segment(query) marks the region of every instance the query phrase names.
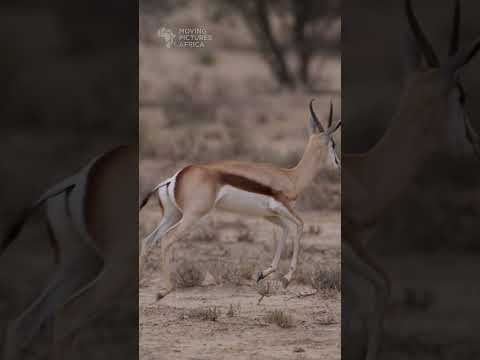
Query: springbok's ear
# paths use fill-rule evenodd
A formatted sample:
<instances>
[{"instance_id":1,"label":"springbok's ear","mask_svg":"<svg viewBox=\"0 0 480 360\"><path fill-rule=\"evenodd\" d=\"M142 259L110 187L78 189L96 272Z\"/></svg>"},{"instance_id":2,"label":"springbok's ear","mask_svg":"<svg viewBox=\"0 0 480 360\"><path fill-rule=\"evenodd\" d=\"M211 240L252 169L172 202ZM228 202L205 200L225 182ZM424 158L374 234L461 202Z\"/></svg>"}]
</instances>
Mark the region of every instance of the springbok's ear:
<instances>
[{"instance_id":1,"label":"springbok's ear","mask_svg":"<svg viewBox=\"0 0 480 360\"><path fill-rule=\"evenodd\" d=\"M331 134L335 133L341 126L342 121L340 119L331 131Z\"/></svg>"},{"instance_id":2,"label":"springbok's ear","mask_svg":"<svg viewBox=\"0 0 480 360\"><path fill-rule=\"evenodd\" d=\"M470 46L460 51L454 56L450 59L447 65L447 69L449 73L454 73L469 62L477 54L480 49L480 38L476 38Z\"/></svg>"}]
</instances>

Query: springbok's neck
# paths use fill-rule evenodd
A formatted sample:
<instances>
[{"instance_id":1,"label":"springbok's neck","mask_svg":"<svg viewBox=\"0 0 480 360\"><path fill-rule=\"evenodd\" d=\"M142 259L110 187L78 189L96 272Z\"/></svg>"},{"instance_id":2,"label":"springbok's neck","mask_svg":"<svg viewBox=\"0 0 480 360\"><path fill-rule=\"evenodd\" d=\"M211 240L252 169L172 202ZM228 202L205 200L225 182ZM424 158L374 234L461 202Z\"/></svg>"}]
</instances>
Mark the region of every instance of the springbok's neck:
<instances>
[{"instance_id":1,"label":"springbok's neck","mask_svg":"<svg viewBox=\"0 0 480 360\"><path fill-rule=\"evenodd\" d=\"M314 139L310 137L302 157L298 164L294 168L290 169L290 175L295 185L297 194L301 193L304 189L310 185L317 173L321 165L325 162L327 155L326 145L318 144L318 141L323 141L323 139Z\"/></svg>"},{"instance_id":2,"label":"springbok's neck","mask_svg":"<svg viewBox=\"0 0 480 360\"><path fill-rule=\"evenodd\" d=\"M428 158L430 158L436 147L437 139L434 133L430 134L422 131L422 127L428 120L427 116L432 116L437 119L444 115L444 108L434 109L422 117L415 113L416 107L411 109L401 109L398 115L392 120L392 124L380 141L365 154L343 154L342 159L344 174L342 185L342 193L347 194L344 198L360 199L360 195L351 195L355 193L363 195L361 216L369 221L381 215L387 206L400 196L408 185L412 183L414 177L418 174ZM341 209L347 214L355 209L348 209L349 202L345 202L346 206ZM408 118L416 119L407 123Z\"/></svg>"}]
</instances>

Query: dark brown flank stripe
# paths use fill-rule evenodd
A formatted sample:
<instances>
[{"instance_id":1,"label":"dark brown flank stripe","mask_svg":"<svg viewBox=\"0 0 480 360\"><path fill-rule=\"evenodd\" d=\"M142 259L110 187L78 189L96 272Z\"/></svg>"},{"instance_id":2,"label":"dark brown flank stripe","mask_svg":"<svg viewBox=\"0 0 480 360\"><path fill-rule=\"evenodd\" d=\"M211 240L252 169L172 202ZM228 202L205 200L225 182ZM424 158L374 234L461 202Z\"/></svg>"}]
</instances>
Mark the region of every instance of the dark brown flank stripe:
<instances>
[{"instance_id":1,"label":"dark brown flank stripe","mask_svg":"<svg viewBox=\"0 0 480 360\"><path fill-rule=\"evenodd\" d=\"M248 192L260 194L272 197L276 195L271 188L262 184L242 176L225 173L220 173L220 182L225 185L229 185L234 187Z\"/></svg>"}]
</instances>

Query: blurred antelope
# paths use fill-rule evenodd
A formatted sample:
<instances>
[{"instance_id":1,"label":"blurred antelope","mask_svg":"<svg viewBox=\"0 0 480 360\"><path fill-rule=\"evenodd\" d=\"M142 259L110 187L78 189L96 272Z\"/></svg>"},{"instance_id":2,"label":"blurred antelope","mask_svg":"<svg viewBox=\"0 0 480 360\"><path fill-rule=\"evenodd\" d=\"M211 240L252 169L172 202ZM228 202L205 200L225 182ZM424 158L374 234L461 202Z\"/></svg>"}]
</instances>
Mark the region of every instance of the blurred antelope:
<instances>
[{"instance_id":1,"label":"blurred antelope","mask_svg":"<svg viewBox=\"0 0 480 360\"><path fill-rule=\"evenodd\" d=\"M28 307L8 323L2 360L18 360L23 358L22 351L31 341L46 321L53 318L53 342L51 359L63 360L68 358L75 333L97 316L108 310L125 293L125 289L137 289L138 279L137 275L138 265L137 242L132 240L138 238L136 226L129 226L136 217L136 211L138 204L138 174L131 171L138 167L138 151L136 146L122 146L97 157L79 172L49 189L23 215L2 245L3 251L0 256L8 256L9 248L32 213L42 205L46 205L47 219L52 244L55 251L55 271L42 292Z\"/></svg>"},{"instance_id":2,"label":"blurred antelope","mask_svg":"<svg viewBox=\"0 0 480 360\"><path fill-rule=\"evenodd\" d=\"M203 217L215 208L235 213L259 217L281 227L283 234L278 243L271 266L256 275L257 282L276 271L284 245L289 234L289 224L296 225L296 233L293 239L293 253L289 270L281 279L284 286L288 286L296 269L299 249L299 243L303 230L303 221L290 205L311 182L328 157L335 166L339 166L339 160L336 154L333 134L341 126L341 120L333 125L333 109L331 103L327 129L323 128L312 107L313 99L310 105L310 136L303 157L296 167L289 169L279 168L272 165L237 161L220 161L187 166L170 178L153 188L142 201L140 209L145 205L152 194L157 193L163 216L158 226L143 240L140 263L145 261L146 251L151 245L155 245L161 240L162 262L167 281L167 290L160 297L167 295L172 289L169 273L170 257L168 252L173 243Z\"/></svg>"},{"instance_id":3,"label":"blurred antelope","mask_svg":"<svg viewBox=\"0 0 480 360\"><path fill-rule=\"evenodd\" d=\"M413 68L400 101L399 108L383 138L365 154L343 154L342 199L342 258L347 266L373 284L375 291L375 310L369 330L366 359L371 360L376 359L380 344L384 312L390 292L390 280L385 272L369 254L365 246L366 242L371 238L375 223L396 198L400 196L431 155L445 144L452 144L451 137L460 138L464 143L467 138L478 153L479 147L479 137L473 128L464 107L466 96L458 75L459 70L471 60L480 48L479 39L465 49L458 51L460 14L459 0L455 2L449 58L441 64L431 45L422 31L412 9L410 0L405 0L407 18L414 38L411 62ZM426 63L422 65L422 55Z\"/></svg>"}]
</instances>

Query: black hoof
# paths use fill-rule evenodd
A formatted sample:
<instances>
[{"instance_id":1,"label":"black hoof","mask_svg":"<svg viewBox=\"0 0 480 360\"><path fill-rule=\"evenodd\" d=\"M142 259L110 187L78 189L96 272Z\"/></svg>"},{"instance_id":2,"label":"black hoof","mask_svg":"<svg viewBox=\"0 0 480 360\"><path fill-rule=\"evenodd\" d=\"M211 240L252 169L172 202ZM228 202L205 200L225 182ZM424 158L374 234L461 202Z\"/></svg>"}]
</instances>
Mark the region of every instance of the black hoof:
<instances>
[{"instance_id":1,"label":"black hoof","mask_svg":"<svg viewBox=\"0 0 480 360\"><path fill-rule=\"evenodd\" d=\"M257 283L266 277L262 274L264 273L260 271L256 273L256 281Z\"/></svg>"}]
</instances>

